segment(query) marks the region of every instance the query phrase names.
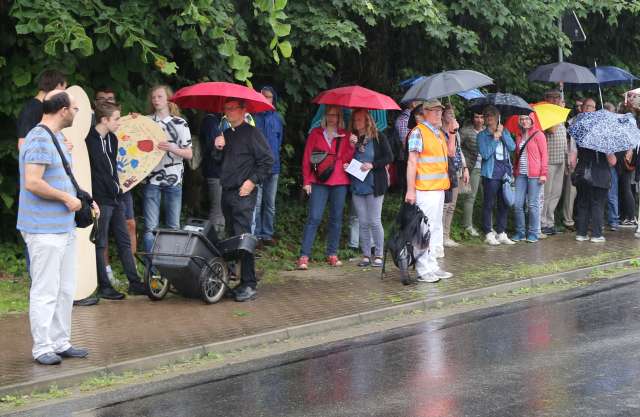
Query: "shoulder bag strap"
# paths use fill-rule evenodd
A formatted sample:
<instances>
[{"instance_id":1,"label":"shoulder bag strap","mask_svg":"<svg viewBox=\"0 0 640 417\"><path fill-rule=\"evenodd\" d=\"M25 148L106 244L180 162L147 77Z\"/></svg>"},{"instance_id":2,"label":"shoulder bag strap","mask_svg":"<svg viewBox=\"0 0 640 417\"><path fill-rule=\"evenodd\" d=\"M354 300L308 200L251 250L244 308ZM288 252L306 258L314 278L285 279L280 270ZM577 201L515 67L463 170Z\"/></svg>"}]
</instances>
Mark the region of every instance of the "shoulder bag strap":
<instances>
[{"instance_id":1,"label":"shoulder bag strap","mask_svg":"<svg viewBox=\"0 0 640 417\"><path fill-rule=\"evenodd\" d=\"M50 136L61 158L64 169L71 181L78 194L80 193L80 188L74 176L63 152L55 136L51 130L46 126L40 123L39 126L46 130Z\"/></svg>"},{"instance_id":2,"label":"shoulder bag strap","mask_svg":"<svg viewBox=\"0 0 640 417\"><path fill-rule=\"evenodd\" d=\"M537 130L528 136L528 137L525 141L522 147L516 147L516 159L519 159L520 157L521 150L526 148L526 147L528 143L539 131Z\"/></svg>"}]
</instances>

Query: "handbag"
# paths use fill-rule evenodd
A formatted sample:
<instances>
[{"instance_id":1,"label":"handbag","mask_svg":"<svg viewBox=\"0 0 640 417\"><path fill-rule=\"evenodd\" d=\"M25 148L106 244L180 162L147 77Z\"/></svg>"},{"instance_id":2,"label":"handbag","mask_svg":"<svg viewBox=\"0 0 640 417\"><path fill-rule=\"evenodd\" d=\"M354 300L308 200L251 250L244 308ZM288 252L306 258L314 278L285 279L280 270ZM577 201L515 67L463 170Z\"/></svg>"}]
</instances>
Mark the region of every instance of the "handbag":
<instances>
[{"instance_id":1,"label":"handbag","mask_svg":"<svg viewBox=\"0 0 640 417\"><path fill-rule=\"evenodd\" d=\"M76 197L81 201L81 208L75 212L75 218L76 226L80 228L85 228L93 224L94 224L95 217L91 205L93 202L92 196L88 193L80 188L74 176L63 152L54 134L47 126L40 124L39 126L46 130L49 134L61 158L64 169L71 181L77 193ZM92 235L98 234L96 230L92 231Z\"/></svg>"},{"instance_id":2,"label":"handbag","mask_svg":"<svg viewBox=\"0 0 640 417\"><path fill-rule=\"evenodd\" d=\"M330 178L334 171L338 153L340 147L341 139L340 137L335 140L337 140L335 153L316 150L311 153L310 161L312 170L318 181L325 182Z\"/></svg>"},{"instance_id":3,"label":"handbag","mask_svg":"<svg viewBox=\"0 0 640 417\"><path fill-rule=\"evenodd\" d=\"M503 200L508 207L513 207L515 204L515 194L513 172L513 168L511 162L510 157L503 142L502 143L504 153L507 157L508 164L509 170L504 175L502 179L502 194Z\"/></svg>"}]
</instances>

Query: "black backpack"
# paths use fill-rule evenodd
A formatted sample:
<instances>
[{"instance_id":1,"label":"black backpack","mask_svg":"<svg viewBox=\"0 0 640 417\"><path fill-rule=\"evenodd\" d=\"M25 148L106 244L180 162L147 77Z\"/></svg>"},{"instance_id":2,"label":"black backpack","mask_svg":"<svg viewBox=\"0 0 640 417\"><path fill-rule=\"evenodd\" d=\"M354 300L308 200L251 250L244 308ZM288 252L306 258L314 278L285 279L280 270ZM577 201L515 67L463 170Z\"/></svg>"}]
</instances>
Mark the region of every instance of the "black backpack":
<instances>
[{"instance_id":1,"label":"black backpack","mask_svg":"<svg viewBox=\"0 0 640 417\"><path fill-rule=\"evenodd\" d=\"M428 218L416 204L403 203L396 218L396 222L392 230L391 237L386 241L385 253L382 271L384 277L387 255L390 251L394 263L400 270L401 280L404 285L409 285L412 281L409 276L409 267L414 266L417 259L414 257L414 247L423 250L428 250L429 246L430 236L428 225ZM424 224L426 231L422 232Z\"/></svg>"}]
</instances>

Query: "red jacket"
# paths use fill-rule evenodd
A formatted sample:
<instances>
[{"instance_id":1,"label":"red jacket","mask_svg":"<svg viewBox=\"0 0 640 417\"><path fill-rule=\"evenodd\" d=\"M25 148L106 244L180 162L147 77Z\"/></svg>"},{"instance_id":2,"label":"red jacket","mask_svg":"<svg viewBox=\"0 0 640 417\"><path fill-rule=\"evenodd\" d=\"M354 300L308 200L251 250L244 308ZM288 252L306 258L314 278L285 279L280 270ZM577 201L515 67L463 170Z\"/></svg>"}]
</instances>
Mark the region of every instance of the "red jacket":
<instances>
[{"instance_id":1,"label":"red jacket","mask_svg":"<svg viewBox=\"0 0 640 417\"><path fill-rule=\"evenodd\" d=\"M533 178L544 176L546 177L548 172L548 157L546 137L543 132L539 130L534 133L531 131L536 128L532 128L526 133L524 139L519 131L516 137L516 155L520 155L520 147L522 142L528 138L530 133L534 134L527 144L526 146L528 169L528 177ZM519 156L514 161L513 167L514 171L514 176L519 176Z\"/></svg>"},{"instance_id":2,"label":"red jacket","mask_svg":"<svg viewBox=\"0 0 640 417\"><path fill-rule=\"evenodd\" d=\"M316 177L311 168L310 158L313 151L322 151L335 153L338 138L333 139L330 150L328 144L324 137L322 127L312 129L307 139L304 151L302 163L303 185L308 185L316 183L320 183ZM344 171L343 164L350 162L353 157L355 152L355 148L349 141L350 134L342 129L338 129L338 134L343 135L340 139L340 148L336 160L336 165L334 171L327 181L321 183L324 185L350 185L350 180L348 174Z\"/></svg>"}]
</instances>

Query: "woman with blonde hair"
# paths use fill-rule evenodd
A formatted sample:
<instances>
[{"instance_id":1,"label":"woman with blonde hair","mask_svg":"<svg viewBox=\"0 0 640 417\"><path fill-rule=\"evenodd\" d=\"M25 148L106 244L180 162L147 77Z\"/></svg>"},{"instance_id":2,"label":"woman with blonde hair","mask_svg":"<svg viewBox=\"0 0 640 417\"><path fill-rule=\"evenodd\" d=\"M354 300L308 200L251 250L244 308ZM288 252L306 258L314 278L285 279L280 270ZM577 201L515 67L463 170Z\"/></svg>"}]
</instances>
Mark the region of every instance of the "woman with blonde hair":
<instances>
[{"instance_id":1,"label":"woman with blonde hair","mask_svg":"<svg viewBox=\"0 0 640 417\"><path fill-rule=\"evenodd\" d=\"M166 135L166 141L158 143L157 148L166 152L160 162L148 176L144 192L144 229L143 242L145 252L151 252L153 243L153 230L159 226L161 201L164 198L165 222L167 227L173 229L179 229L182 197L182 184L184 169L183 159L192 159L191 134L186 120L180 117L180 112L177 105L168 100L173 94L171 88L165 85L159 85L151 88L149 94L150 118L160 126Z\"/></svg>"},{"instance_id":2,"label":"woman with blonde hair","mask_svg":"<svg viewBox=\"0 0 640 417\"><path fill-rule=\"evenodd\" d=\"M329 204L329 217L326 253L327 261L330 266L341 266L342 262L338 258L337 253L341 231L344 205L350 181L349 177L345 171L345 164L349 162L353 156L357 139L355 135L349 135L344 129L344 123L341 107L327 106L320 126L311 130L305 146L302 163L303 183L303 189L309 197L309 213L304 229L300 256L297 262L297 268L303 270L308 269L308 264L317 230L321 222L326 205Z\"/></svg>"},{"instance_id":3,"label":"woman with blonde hair","mask_svg":"<svg viewBox=\"0 0 640 417\"><path fill-rule=\"evenodd\" d=\"M381 267L383 263L384 231L381 219L381 215L384 195L388 188L389 184L386 166L393 161L393 155L389 144L385 136L377 130L375 122L369 112L364 109L358 109L352 113L349 131L357 137L354 158L362 164L360 170L367 173L363 180L351 175L351 189L353 201L359 224L359 240L363 255L363 259L357 266L364 267L370 266ZM372 247L371 246L372 240L375 247L374 261L370 259Z\"/></svg>"}]
</instances>

